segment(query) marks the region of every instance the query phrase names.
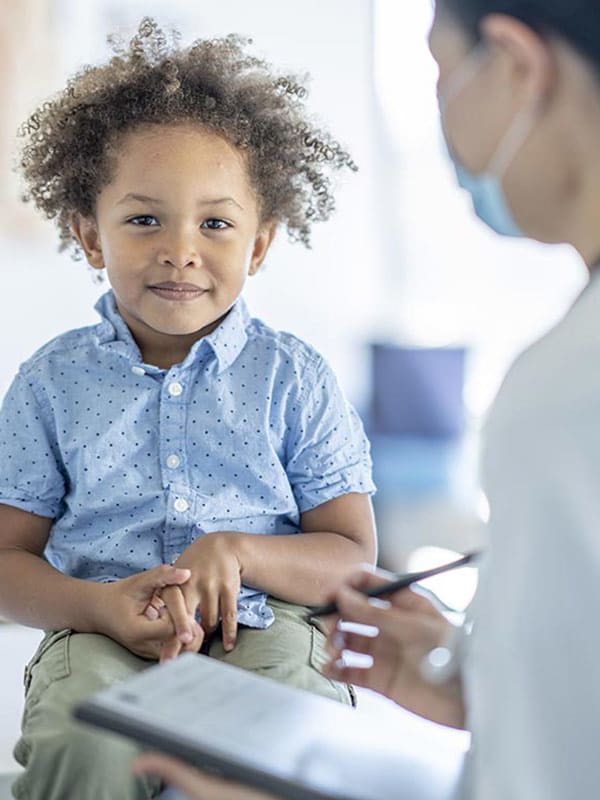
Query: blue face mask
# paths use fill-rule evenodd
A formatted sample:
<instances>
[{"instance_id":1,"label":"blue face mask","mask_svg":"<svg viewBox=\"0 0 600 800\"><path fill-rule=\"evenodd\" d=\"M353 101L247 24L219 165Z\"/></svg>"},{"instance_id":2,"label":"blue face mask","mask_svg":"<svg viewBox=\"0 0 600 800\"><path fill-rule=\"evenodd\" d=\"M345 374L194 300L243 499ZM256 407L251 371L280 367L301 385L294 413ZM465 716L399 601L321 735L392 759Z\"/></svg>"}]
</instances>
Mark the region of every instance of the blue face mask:
<instances>
[{"instance_id":1,"label":"blue face mask","mask_svg":"<svg viewBox=\"0 0 600 800\"><path fill-rule=\"evenodd\" d=\"M503 236L520 237L525 235L514 218L502 186L502 180L506 171L529 135L535 123L535 115L528 111L518 114L490 160L487 168L480 174L474 174L465 167L454 153L442 125L449 155L454 165L459 185L470 193L475 211L478 217L492 229ZM474 78L481 66L483 49L479 45L447 81L443 94L440 92L440 107L443 112L462 90L468 82Z\"/></svg>"},{"instance_id":2,"label":"blue face mask","mask_svg":"<svg viewBox=\"0 0 600 800\"><path fill-rule=\"evenodd\" d=\"M497 233L505 236L520 237L525 235L521 230L516 222L510 209L499 177L490 173L474 174L467 170L453 154L449 151L455 170L459 185L470 194L475 212L479 218Z\"/></svg>"}]
</instances>

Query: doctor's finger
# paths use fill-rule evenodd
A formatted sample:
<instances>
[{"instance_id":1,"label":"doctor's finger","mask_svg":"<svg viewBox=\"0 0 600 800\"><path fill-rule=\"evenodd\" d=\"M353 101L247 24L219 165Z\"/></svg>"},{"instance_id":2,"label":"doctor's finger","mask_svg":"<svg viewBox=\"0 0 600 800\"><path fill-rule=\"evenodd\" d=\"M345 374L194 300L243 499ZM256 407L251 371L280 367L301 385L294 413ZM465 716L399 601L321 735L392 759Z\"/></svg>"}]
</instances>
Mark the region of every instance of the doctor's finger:
<instances>
[{"instance_id":1,"label":"doctor's finger","mask_svg":"<svg viewBox=\"0 0 600 800\"><path fill-rule=\"evenodd\" d=\"M353 588L363 590L376 587L386 583L390 583L397 577L395 574L369 564L361 564L356 570L350 574L345 583Z\"/></svg>"},{"instance_id":2,"label":"doctor's finger","mask_svg":"<svg viewBox=\"0 0 600 800\"><path fill-rule=\"evenodd\" d=\"M372 655L377 644L377 640L378 632L372 636L345 631L338 630L327 639L327 649L331 656L336 657L345 650L349 650L353 652L368 655Z\"/></svg>"},{"instance_id":3,"label":"doctor's finger","mask_svg":"<svg viewBox=\"0 0 600 800\"><path fill-rule=\"evenodd\" d=\"M338 592L336 599L339 612L342 619L351 622L374 626L378 628L384 623L387 618L394 618L399 615L405 616L406 612L396 609L389 603L377 598L371 598L344 585Z\"/></svg>"},{"instance_id":4,"label":"doctor's finger","mask_svg":"<svg viewBox=\"0 0 600 800\"><path fill-rule=\"evenodd\" d=\"M330 679L349 684L366 688L374 688L372 685L372 668L347 665L341 657L335 658L326 663L321 669L322 674Z\"/></svg>"},{"instance_id":5,"label":"doctor's finger","mask_svg":"<svg viewBox=\"0 0 600 800\"><path fill-rule=\"evenodd\" d=\"M134 772L139 775L148 774L159 777L166 783L182 791L192 800L278 800L274 796L232 783L213 776L209 776L170 757L155 753L148 753L137 758L134 763Z\"/></svg>"},{"instance_id":6,"label":"doctor's finger","mask_svg":"<svg viewBox=\"0 0 600 800\"><path fill-rule=\"evenodd\" d=\"M440 612L432 600L431 593L415 584L415 590L407 588L388 594L381 595L381 599L388 601L396 607L411 611L438 616ZM351 576L347 583L348 587L364 592L370 589L379 588L394 581L398 576L380 569L371 568L367 565Z\"/></svg>"}]
</instances>

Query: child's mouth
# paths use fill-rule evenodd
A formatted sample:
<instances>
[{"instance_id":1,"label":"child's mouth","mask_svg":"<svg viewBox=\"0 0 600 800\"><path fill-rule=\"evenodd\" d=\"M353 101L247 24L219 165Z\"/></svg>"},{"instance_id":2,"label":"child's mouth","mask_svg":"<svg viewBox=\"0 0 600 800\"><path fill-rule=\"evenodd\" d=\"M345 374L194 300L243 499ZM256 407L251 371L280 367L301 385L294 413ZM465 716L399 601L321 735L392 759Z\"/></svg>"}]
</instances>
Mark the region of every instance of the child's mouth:
<instances>
[{"instance_id":1,"label":"child's mouth","mask_svg":"<svg viewBox=\"0 0 600 800\"><path fill-rule=\"evenodd\" d=\"M206 293L206 290L193 284L185 283L164 282L147 287L155 294L164 299L181 302L194 300Z\"/></svg>"}]
</instances>

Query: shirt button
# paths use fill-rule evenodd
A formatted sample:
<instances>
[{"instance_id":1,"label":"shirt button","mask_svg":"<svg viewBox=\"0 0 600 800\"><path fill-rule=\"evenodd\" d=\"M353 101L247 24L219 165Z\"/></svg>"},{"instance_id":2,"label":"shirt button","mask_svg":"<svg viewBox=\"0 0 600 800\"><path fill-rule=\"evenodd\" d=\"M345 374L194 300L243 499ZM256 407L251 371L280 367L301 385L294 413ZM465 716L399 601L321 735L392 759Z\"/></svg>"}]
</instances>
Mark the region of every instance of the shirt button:
<instances>
[{"instance_id":1,"label":"shirt button","mask_svg":"<svg viewBox=\"0 0 600 800\"><path fill-rule=\"evenodd\" d=\"M177 512L182 513L187 511L189 507L188 502L183 498L177 498L174 503L174 507Z\"/></svg>"},{"instance_id":2,"label":"shirt button","mask_svg":"<svg viewBox=\"0 0 600 800\"><path fill-rule=\"evenodd\" d=\"M136 366L132 366L131 368L131 372L136 375L138 376L142 376L146 374L144 369L142 367Z\"/></svg>"},{"instance_id":3,"label":"shirt button","mask_svg":"<svg viewBox=\"0 0 600 800\"><path fill-rule=\"evenodd\" d=\"M167 467L171 469L175 469L180 466L181 461L179 456L175 454L172 454L167 457L166 461Z\"/></svg>"},{"instance_id":4,"label":"shirt button","mask_svg":"<svg viewBox=\"0 0 600 800\"><path fill-rule=\"evenodd\" d=\"M183 391L183 386L178 382L171 382L168 387L168 391L171 396L176 397L181 395Z\"/></svg>"}]
</instances>

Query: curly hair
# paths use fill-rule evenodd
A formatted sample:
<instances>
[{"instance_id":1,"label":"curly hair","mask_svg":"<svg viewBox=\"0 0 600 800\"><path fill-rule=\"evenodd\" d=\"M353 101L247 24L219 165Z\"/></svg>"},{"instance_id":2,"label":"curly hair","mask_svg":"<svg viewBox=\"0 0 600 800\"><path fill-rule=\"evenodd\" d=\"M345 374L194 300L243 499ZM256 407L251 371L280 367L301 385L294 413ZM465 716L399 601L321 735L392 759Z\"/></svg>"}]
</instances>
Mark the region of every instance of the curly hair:
<instances>
[{"instance_id":1,"label":"curly hair","mask_svg":"<svg viewBox=\"0 0 600 800\"><path fill-rule=\"evenodd\" d=\"M166 35L151 18L143 18L134 37L126 45L115 36L108 37L115 55L103 66L86 66L70 80L64 90L38 108L19 129L18 135L24 139L18 164L27 188L24 197L58 225L62 250L71 247L80 252L69 227L74 212L93 216L98 193L111 181L112 154L122 136L139 126L196 121L245 153L250 183L257 194L263 220L273 220L286 225L289 236L310 248L311 223L327 220L335 208L331 176L343 168L358 170L351 157L335 139L311 120L304 105L307 90L296 76L276 73L269 63L246 52L252 40L235 35L217 39L199 39L186 48L179 47L179 34Z\"/></svg>"}]
</instances>

